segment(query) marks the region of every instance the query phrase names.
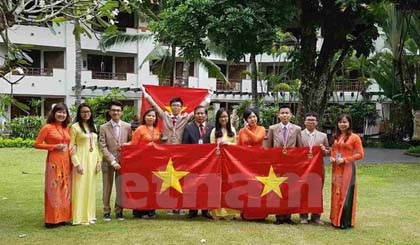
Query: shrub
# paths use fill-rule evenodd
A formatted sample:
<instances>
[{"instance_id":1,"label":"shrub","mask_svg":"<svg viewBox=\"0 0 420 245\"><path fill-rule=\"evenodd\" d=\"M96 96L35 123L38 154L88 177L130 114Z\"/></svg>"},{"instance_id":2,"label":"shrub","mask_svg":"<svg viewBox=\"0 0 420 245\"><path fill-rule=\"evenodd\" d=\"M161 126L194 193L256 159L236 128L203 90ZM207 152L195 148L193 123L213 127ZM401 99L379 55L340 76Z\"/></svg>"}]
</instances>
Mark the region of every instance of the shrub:
<instances>
[{"instance_id":1,"label":"shrub","mask_svg":"<svg viewBox=\"0 0 420 245\"><path fill-rule=\"evenodd\" d=\"M419 154L420 156L420 146L411 146L407 151L407 153L414 154Z\"/></svg>"},{"instance_id":2,"label":"shrub","mask_svg":"<svg viewBox=\"0 0 420 245\"><path fill-rule=\"evenodd\" d=\"M0 148L10 148L14 147L19 148L31 148L34 146L34 142L36 142L32 139L23 139L19 137L20 138L5 139L1 137L0 138Z\"/></svg>"},{"instance_id":3,"label":"shrub","mask_svg":"<svg viewBox=\"0 0 420 245\"><path fill-rule=\"evenodd\" d=\"M13 138L17 138L19 137L25 139L35 139L37 136L41 128L45 121L46 120L42 117L38 116L27 116L23 117L20 117L12 119L9 124L9 127L11 134L10 136Z\"/></svg>"}]
</instances>

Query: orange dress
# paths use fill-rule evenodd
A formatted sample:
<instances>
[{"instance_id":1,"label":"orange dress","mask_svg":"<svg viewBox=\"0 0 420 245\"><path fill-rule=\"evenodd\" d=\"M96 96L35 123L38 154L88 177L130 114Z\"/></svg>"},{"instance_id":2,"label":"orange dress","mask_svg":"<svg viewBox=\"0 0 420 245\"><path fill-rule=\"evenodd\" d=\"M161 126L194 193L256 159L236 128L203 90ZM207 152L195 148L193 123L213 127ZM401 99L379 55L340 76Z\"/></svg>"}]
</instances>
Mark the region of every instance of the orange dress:
<instances>
[{"instance_id":1,"label":"orange dress","mask_svg":"<svg viewBox=\"0 0 420 245\"><path fill-rule=\"evenodd\" d=\"M261 126L255 125L256 126L245 127L241 129L240 130L238 136L238 141L237 145L247 146L252 147L263 147L263 144L265 136L265 128Z\"/></svg>"},{"instance_id":2,"label":"orange dress","mask_svg":"<svg viewBox=\"0 0 420 245\"><path fill-rule=\"evenodd\" d=\"M337 159L337 154L341 154L341 156L344 160L343 164L332 163L332 179L331 202L330 220L333 226L343 228L350 228L355 225L356 203L357 196L356 171L355 161L362 159L364 154L361 138L357 135L352 133L345 143L343 135L337 140L335 140L332 147L331 156Z\"/></svg>"},{"instance_id":3,"label":"orange dress","mask_svg":"<svg viewBox=\"0 0 420 245\"><path fill-rule=\"evenodd\" d=\"M69 143L70 141L69 128L63 128L60 123L56 123L52 124L46 124L40 131L35 143L35 148L48 150L45 173L45 201L44 205L45 209L45 223L52 224L56 224L67 221L72 220L71 195L71 181L72 165L70 159ZM63 144L67 144L67 148L63 151L54 149L56 144Z\"/></svg>"},{"instance_id":4,"label":"orange dress","mask_svg":"<svg viewBox=\"0 0 420 245\"><path fill-rule=\"evenodd\" d=\"M159 128L155 127L154 126L153 130L149 130L146 125L142 125L137 128L133 134L133 135L131 143L133 145L145 145L151 142L158 143L159 143L160 139L160 132Z\"/></svg>"}]
</instances>

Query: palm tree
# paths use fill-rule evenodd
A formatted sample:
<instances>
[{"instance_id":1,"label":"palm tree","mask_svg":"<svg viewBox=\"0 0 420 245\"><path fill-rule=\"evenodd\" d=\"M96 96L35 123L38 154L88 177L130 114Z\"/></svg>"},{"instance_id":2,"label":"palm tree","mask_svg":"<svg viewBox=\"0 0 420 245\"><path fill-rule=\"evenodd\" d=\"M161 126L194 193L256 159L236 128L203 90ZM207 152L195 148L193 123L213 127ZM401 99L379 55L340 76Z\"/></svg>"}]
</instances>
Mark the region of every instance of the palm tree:
<instances>
[{"instance_id":1,"label":"palm tree","mask_svg":"<svg viewBox=\"0 0 420 245\"><path fill-rule=\"evenodd\" d=\"M140 65L140 70L146 62L153 62L154 64L159 65L158 74L159 81L162 81L170 77L170 85L174 86L174 74L176 58L176 47L165 45L162 43L158 43L149 53L145 58ZM154 36L150 33L129 34L120 32L115 34L103 35L100 41L100 48L105 51L113 46L122 45L133 42L138 42L151 41ZM202 56L198 60L201 66L205 68L209 73L216 74L216 78L227 83L229 83L226 77L221 71L220 67L212 61L206 57ZM183 78L184 84L188 84L189 68L189 61L184 59ZM220 51L213 48L209 44L209 49L213 51L213 53L220 55Z\"/></svg>"}]
</instances>

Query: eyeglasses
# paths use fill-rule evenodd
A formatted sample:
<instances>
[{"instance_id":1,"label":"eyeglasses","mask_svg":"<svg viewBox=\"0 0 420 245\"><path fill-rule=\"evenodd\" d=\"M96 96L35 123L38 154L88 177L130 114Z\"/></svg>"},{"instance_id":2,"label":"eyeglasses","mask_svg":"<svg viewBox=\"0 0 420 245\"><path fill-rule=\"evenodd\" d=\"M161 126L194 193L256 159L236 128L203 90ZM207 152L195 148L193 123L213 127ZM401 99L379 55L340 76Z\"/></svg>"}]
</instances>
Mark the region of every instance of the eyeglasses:
<instances>
[{"instance_id":1,"label":"eyeglasses","mask_svg":"<svg viewBox=\"0 0 420 245\"><path fill-rule=\"evenodd\" d=\"M82 111L79 113L84 114L90 114L92 112L90 111Z\"/></svg>"},{"instance_id":2,"label":"eyeglasses","mask_svg":"<svg viewBox=\"0 0 420 245\"><path fill-rule=\"evenodd\" d=\"M178 104L171 104L171 107L182 107L182 105Z\"/></svg>"},{"instance_id":3,"label":"eyeglasses","mask_svg":"<svg viewBox=\"0 0 420 245\"><path fill-rule=\"evenodd\" d=\"M122 110L118 109L112 109L109 111L114 112L122 112Z\"/></svg>"}]
</instances>

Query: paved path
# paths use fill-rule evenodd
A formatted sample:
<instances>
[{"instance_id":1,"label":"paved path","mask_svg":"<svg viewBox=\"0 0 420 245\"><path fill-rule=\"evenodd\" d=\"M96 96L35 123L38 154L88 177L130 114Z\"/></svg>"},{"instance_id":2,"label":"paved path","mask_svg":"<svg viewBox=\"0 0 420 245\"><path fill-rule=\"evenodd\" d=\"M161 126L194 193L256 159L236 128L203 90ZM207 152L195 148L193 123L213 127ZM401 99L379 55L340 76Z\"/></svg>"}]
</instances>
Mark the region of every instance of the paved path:
<instances>
[{"instance_id":1,"label":"paved path","mask_svg":"<svg viewBox=\"0 0 420 245\"><path fill-rule=\"evenodd\" d=\"M404 154L405 150L395 149L370 148L364 148L365 154L365 156L363 160L356 162L359 163L419 163L420 165L420 157L415 157L407 155ZM328 162L327 158L323 160L326 164Z\"/></svg>"},{"instance_id":2,"label":"paved path","mask_svg":"<svg viewBox=\"0 0 420 245\"><path fill-rule=\"evenodd\" d=\"M365 156L363 160L359 162L362 163L388 163L392 162L407 163L419 163L420 165L420 157L415 157L407 155L404 154L405 150L397 149L391 149L369 148L365 148Z\"/></svg>"}]
</instances>

